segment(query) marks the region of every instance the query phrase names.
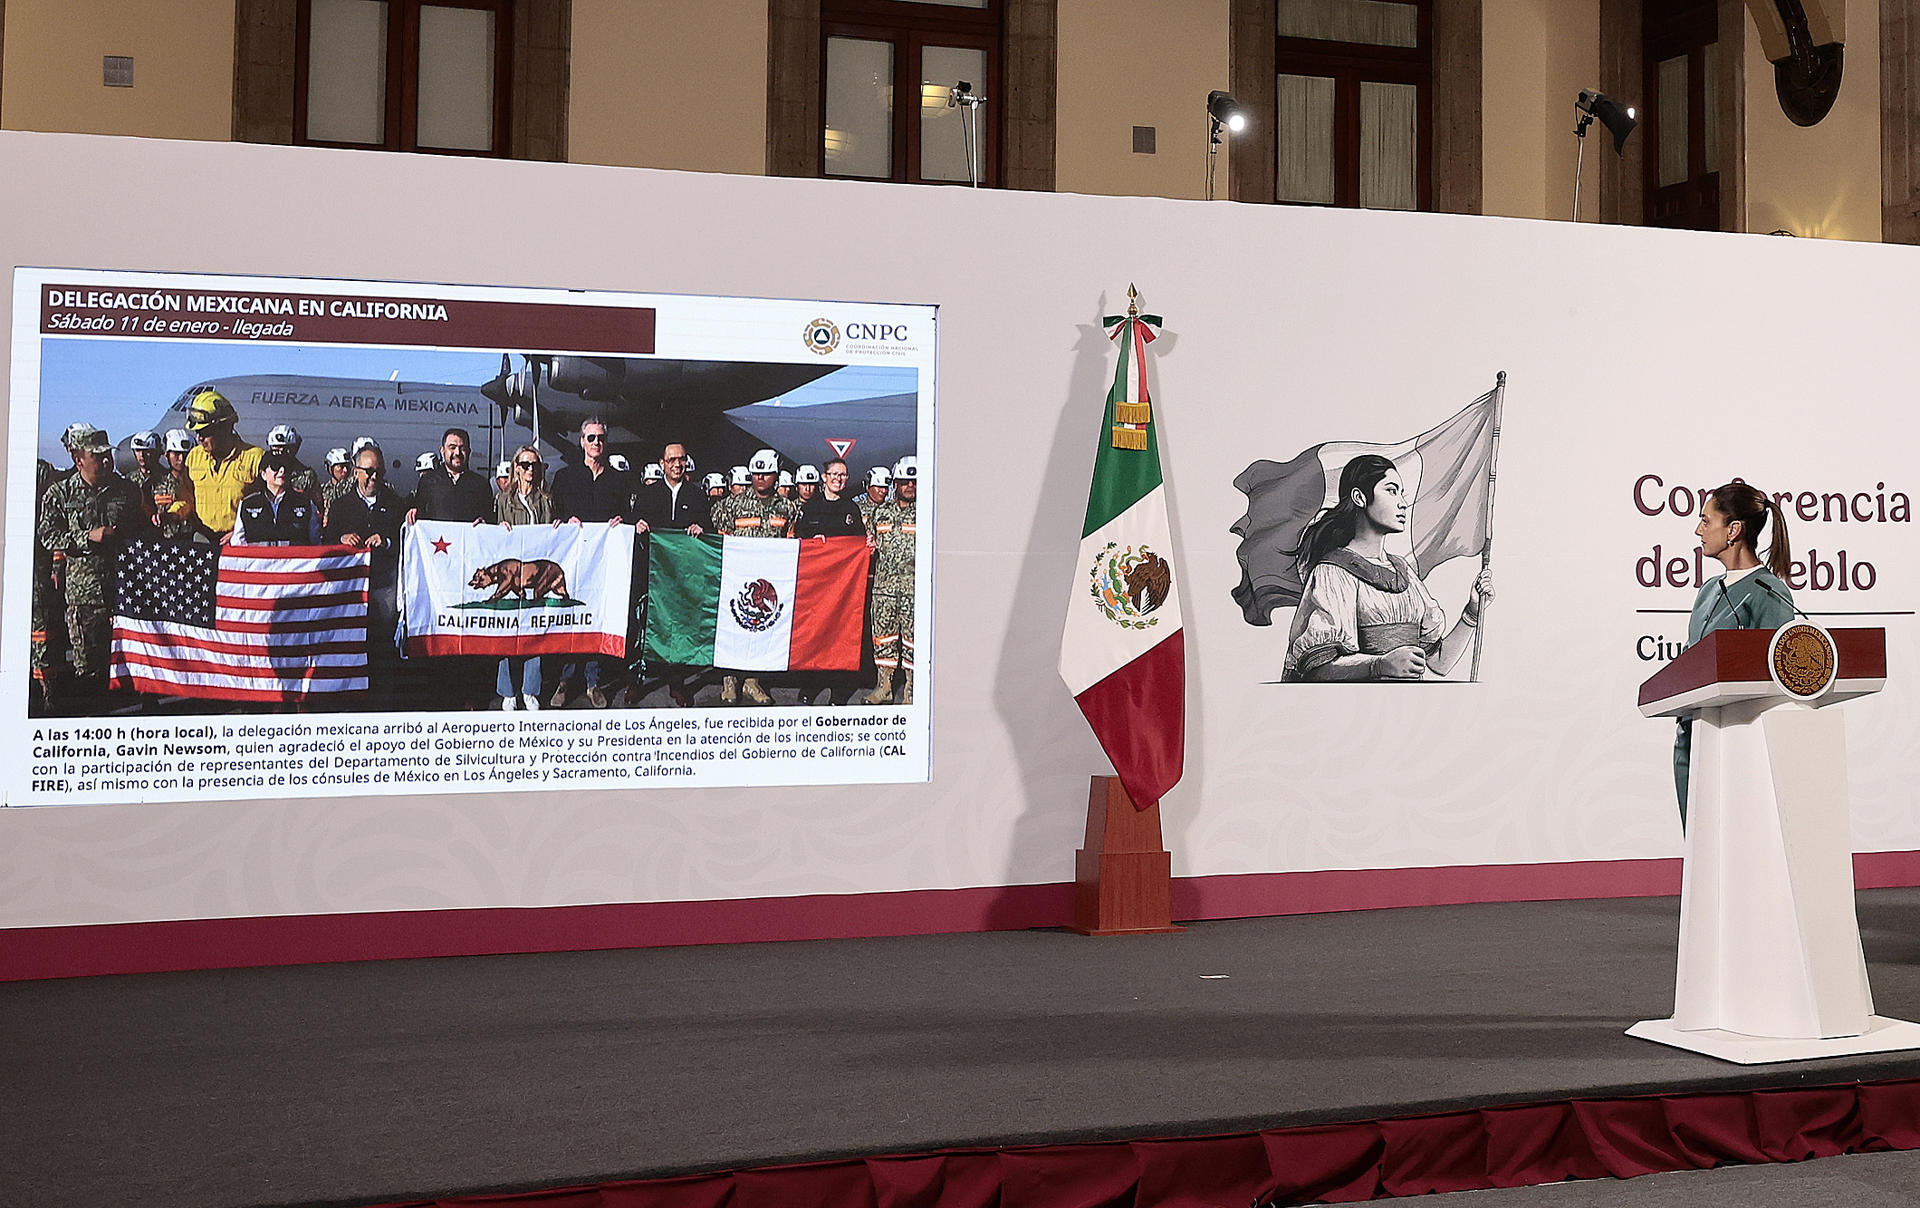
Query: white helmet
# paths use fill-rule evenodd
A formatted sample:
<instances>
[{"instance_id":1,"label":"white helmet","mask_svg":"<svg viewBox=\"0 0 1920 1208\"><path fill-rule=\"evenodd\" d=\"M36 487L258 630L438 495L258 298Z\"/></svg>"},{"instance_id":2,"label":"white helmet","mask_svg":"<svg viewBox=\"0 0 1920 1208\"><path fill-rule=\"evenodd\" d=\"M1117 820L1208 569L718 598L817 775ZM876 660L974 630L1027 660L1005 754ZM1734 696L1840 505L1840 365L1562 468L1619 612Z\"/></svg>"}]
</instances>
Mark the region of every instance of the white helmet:
<instances>
[{"instance_id":1,"label":"white helmet","mask_svg":"<svg viewBox=\"0 0 1920 1208\"><path fill-rule=\"evenodd\" d=\"M909 455L897 462L892 470L892 477L896 480L904 480L917 481L917 457Z\"/></svg>"},{"instance_id":2,"label":"white helmet","mask_svg":"<svg viewBox=\"0 0 1920 1208\"><path fill-rule=\"evenodd\" d=\"M372 436L363 435L355 438L351 447L351 455L355 460L361 452L370 448L378 452L382 451L378 443Z\"/></svg>"},{"instance_id":3,"label":"white helmet","mask_svg":"<svg viewBox=\"0 0 1920 1208\"><path fill-rule=\"evenodd\" d=\"M330 467L337 465L349 465L351 461L348 450L344 447L335 447L328 451L325 458L325 464Z\"/></svg>"},{"instance_id":4,"label":"white helmet","mask_svg":"<svg viewBox=\"0 0 1920 1208\"><path fill-rule=\"evenodd\" d=\"M710 491L716 489L723 489L728 485L726 476L717 471L708 473L703 480L703 489Z\"/></svg>"},{"instance_id":5,"label":"white helmet","mask_svg":"<svg viewBox=\"0 0 1920 1208\"><path fill-rule=\"evenodd\" d=\"M799 484L818 484L822 482L821 472L817 466L807 464L799 467L794 476L794 483Z\"/></svg>"},{"instance_id":6,"label":"white helmet","mask_svg":"<svg viewBox=\"0 0 1920 1208\"><path fill-rule=\"evenodd\" d=\"M423 473L435 469L435 454L431 452L424 452L417 457L414 465L415 471Z\"/></svg>"},{"instance_id":7,"label":"white helmet","mask_svg":"<svg viewBox=\"0 0 1920 1208\"><path fill-rule=\"evenodd\" d=\"M777 454L772 449L761 449L752 455L747 468L751 474L770 474L779 472L779 463Z\"/></svg>"},{"instance_id":8,"label":"white helmet","mask_svg":"<svg viewBox=\"0 0 1920 1208\"><path fill-rule=\"evenodd\" d=\"M751 474L746 466L734 466L731 472L730 485L746 486L751 484Z\"/></svg>"},{"instance_id":9,"label":"white helmet","mask_svg":"<svg viewBox=\"0 0 1920 1208\"><path fill-rule=\"evenodd\" d=\"M513 465L511 460L499 462L496 467L495 474L495 478L510 478L512 473Z\"/></svg>"},{"instance_id":10,"label":"white helmet","mask_svg":"<svg viewBox=\"0 0 1920 1208\"><path fill-rule=\"evenodd\" d=\"M865 480L866 487L884 487L890 485L891 476L887 468L883 466L875 466L870 469Z\"/></svg>"},{"instance_id":11,"label":"white helmet","mask_svg":"<svg viewBox=\"0 0 1920 1208\"><path fill-rule=\"evenodd\" d=\"M782 470L778 473L777 486L791 488L794 484L794 479L792 473Z\"/></svg>"},{"instance_id":12,"label":"white helmet","mask_svg":"<svg viewBox=\"0 0 1920 1208\"><path fill-rule=\"evenodd\" d=\"M624 472L630 469L630 462L624 454L613 453L607 458L609 466L616 471Z\"/></svg>"},{"instance_id":13,"label":"white helmet","mask_svg":"<svg viewBox=\"0 0 1920 1208\"><path fill-rule=\"evenodd\" d=\"M285 449L297 453L301 443L301 436L291 424L279 424L272 428L267 435L267 447L271 450Z\"/></svg>"},{"instance_id":14,"label":"white helmet","mask_svg":"<svg viewBox=\"0 0 1920 1208\"><path fill-rule=\"evenodd\" d=\"M695 460L690 453L685 455L686 459L685 473L690 476L695 473L696 469Z\"/></svg>"},{"instance_id":15,"label":"white helmet","mask_svg":"<svg viewBox=\"0 0 1920 1208\"><path fill-rule=\"evenodd\" d=\"M159 434L150 430L138 433L132 436L129 441L129 448L134 451L154 451L158 449L160 440Z\"/></svg>"},{"instance_id":16,"label":"white helmet","mask_svg":"<svg viewBox=\"0 0 1920 1208\"><path fill-rule=\"evenodd\" d=\"M664 471L660 463L647 463L643 470L643 481L648 482L664 480Z\"/></svg>"},{"instance_id":17,"label":"white helmet","mask_svg":"<svg viewBox=\"0 0 1920 1208\"><path fill-rule=\"evenodd\" d=\"M196 443L192 435L182 428L168 429L165 435L165 450L170 453L188 453L195 447Z\"/></svg>"}]
</instances>

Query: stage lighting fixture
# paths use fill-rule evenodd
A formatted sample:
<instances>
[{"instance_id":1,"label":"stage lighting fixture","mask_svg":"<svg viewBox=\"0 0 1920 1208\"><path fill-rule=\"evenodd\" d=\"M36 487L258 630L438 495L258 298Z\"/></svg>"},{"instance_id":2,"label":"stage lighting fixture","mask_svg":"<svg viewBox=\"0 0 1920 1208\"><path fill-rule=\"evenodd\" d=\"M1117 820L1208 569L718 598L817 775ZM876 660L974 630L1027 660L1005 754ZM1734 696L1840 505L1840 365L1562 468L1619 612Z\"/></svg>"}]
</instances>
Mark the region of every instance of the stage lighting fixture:
<instances>
[{"instance_id":1,"label":"stage lighting fixture","mask_svg":"<svg viewBox=\"0 0 1920 1208\"><path fill-rule=\"evenodd\" d=\"M1245 114L1231 93L1221 90L1213 90L1208 94L1207 106L1216 139L1220 127L1224 126L1230 132L1237 133L1243 130L1246 124Z\"/></svg>"},{"instance_id":2,"label":"stage lighting fixture","mask_svg":"<svg viewBox=\"0 0 1920 1208\"><path fill-rule=\"evenodd\" d=\"M1206 199L1214 199L1217 154L1222 140L1222 130L1237 133L1246 127L1246 115L1231 93L1215 89L1208 94L1207 107L1209 118L1209 133L1206 168Z\"/></svg>"},{"instance_id":3,"label":"stage lighting fixture","mask_svg":"<svg viewBox=\"0 0 1920 1208\"><path fill-rule=\"evenodd\" d=\"M1613 136L1617 154L1624 154L1624 142L1638 124L1634 107L1623 106L1596 90L1581 90L1576 106L1581 114L1576 134L1582 137L1594 118L1598 118Z\"/></svg>"},{"instance_id":4,"label":"stage lighting fixture","mask_svg":"<svg viewBox=\"0 0 1920 1208\"><path fill-rule=\"evenodd\" d=\"M1624 155L1624 143L1638 124L1634 107L1621 105L1594 88L1580 91L1576 103L1578 118L1576 129L1577 148L1572 220L1579 221L1579 206L1583 166L1585 134L1597 117L1613 136L1617 155Z\"/></svg>"}]
</instances>

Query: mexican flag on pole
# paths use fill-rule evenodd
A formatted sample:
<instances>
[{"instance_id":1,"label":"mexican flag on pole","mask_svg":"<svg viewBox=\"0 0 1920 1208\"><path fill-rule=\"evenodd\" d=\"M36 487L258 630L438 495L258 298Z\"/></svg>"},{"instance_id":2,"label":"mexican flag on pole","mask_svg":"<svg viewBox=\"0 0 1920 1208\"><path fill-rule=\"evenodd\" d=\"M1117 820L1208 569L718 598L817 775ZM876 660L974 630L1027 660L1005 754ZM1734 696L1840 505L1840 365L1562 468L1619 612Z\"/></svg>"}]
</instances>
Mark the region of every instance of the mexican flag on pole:
<instances>
[{"instance_id":1,"label":"mexican flag on pole","mask_svg":"<svg viewBox=\"0 0 1920 1208\"><path fill-rule=\"evenodd\" d=\"M843 537L796 540L656 532L650 535L645 653L649 661L743 671L854 670L860 668L869 552L863 537Z\"/></svg>"},{"instance_id":2,"label":"mexican flag on pole","mask_svg":"<svg viewBox=\"0 0 1920 1208\"><path fill-rule=\"evenodd\" d=\"M1137 808L1150 808L1181 778L1184 758L1184 646L1182 617L1166 501L1147 382L1145 352L1160 318L1139 314L1131 289L1128 316L1107 318L1120 358L1102 421L1074 586L1067 612L1059 669Z\"/></svg>"}]
</instances>

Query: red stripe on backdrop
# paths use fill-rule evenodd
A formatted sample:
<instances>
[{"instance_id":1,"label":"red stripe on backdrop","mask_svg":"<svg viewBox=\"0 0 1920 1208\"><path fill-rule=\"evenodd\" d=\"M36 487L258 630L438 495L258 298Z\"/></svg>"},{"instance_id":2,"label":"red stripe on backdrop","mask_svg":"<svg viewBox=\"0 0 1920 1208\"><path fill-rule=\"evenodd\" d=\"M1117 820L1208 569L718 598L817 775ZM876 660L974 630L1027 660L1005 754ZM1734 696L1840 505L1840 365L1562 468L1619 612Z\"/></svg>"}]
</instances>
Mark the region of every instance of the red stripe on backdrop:
<instances>
[{"instance_id":1,"label":"red stripe on backdrop","mask_svg":"<svg viewBox=\"0 0 1920 1208\"><path fill-rule=\"evenodd\" d=\"M0 981L112 974L365 960L973 932L1069 926L1073 918L1074 884L1049 884L699 901L188 919L0 929ZM1680 885L1680 860L1673 859L1228 875L1173 879L1173 917L1182 920L1269 916L1422 905L1676 895ZM1920 851L1856 854L1855 881L1863 889L1920 885ZM144 690L175 696L171 685L146 680ZM343 692L328 699L352 703L356 696Z\"/></svg>"},{"instance_id":2,"label":"red stripe on backdrop","mask_svg":"<svg viewBox=\"0 0 1920 1208\"><path fill-rule=\"evenodd\" d=\"M856 670L861 664L861 638L868 578L868 548L860 536L802 540L799 552L789 664L792 670Z\"/></svg>"},{"instance_id":3,"label":"red stripe on backdrop","mask_svg":"<svg viewBox=\"0 0 1920 1208\"><path fill-rule=\"evenodd\" d=\"M570 633L526 636L466 636L451 634L420 635L407 637L406 648L410 657L453 655L513 656L551 654L626 656L625 636Z\"/></svg>"},{"instance_id":4,"label":"red stripe on backdrop","mask_svg":"<svg viewBox=\"0 0 1920 1208\"><path fill-rule=\"evenodd\" d=\"M1181 778L1184 758L1184 631L1177 630L1160 643L1079 694L1076 700L1138 809L1149 808Z\"/></svg>"}]
</instances>

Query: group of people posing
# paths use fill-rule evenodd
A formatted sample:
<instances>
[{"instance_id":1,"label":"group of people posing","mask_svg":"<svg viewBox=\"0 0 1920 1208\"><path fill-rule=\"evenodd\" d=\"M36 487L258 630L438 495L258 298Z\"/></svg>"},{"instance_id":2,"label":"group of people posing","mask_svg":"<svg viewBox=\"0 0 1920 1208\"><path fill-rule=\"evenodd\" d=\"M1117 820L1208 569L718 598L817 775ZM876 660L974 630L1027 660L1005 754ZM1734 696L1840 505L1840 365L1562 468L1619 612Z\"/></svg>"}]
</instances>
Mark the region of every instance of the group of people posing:
<instances>
[{"instance_id":1,"label":"group of people posing","mask_svg":"<svg viewBox=\"0 0 1920 1208\"><path fill-rule=\"evenodd\" d=\"M32 666L41 710L88 715L112 705L108 676L114 596L114 555L129 538L146 535L236 544L337 545L374 550L369 603L369 677L377 707L447 705L449 688L463 707L540 708L577 703L599 708L659 691L676 704L691 704L697 691L717 681L719 702L773 703L769 687L785 687L809 703L825 692L834 703L911 701L913 662L913 584L918 466L913 456L868 474L864 493L850 494L845 461L782 472L773 450L762 450L725 482L695 485L686 448L671 442L641 477L608 449L607 424L591 418L580 429L582 459L551 476L537 446L524 445L490 477L470 468L471 438L462 428L447 428L437 455L422 454L417 489L405 500L385 482L384 453L369 436L328 454L325 477L298 461L300 437L289 424L273 428L263 449L239 437L234 407L220 392L207 389L192 399L183 430L131 437L134 471L121 476L106 432L86 423L71 425L62 438L74 465L64 473L42 459L38 467ZM393 642L397 563L402 531L417 519L502 524L630 523L642 537L652 530L758 537L864 536L874 554L869 603L872 672L771 682L712 668L646 668L639 656L645 601L644 545L636 560L635 614L627 660L588 656L552 668L540 657L489 660L483 676L475 658L431 660L458 665L428 688L420 668L402 669Z\"/></svg>"},{"instance_id":2,"label":"group of people posing","mask_svg":"<svg viewBox=\"0 0 1920 1208\"><path fill-rule=\"evenodd\" d=\"M606 423L590 418L580 426L581 461L555 472L549 488L538 449L524 445L508 464L513 476L497 496L494 520L500 523L630 523L642 538L654 531L770 539L864 537L873 553L867 605L873 672L793 675L770 679L723 668L650 667L634 656L624 661L592 656L551 669L552 658L501 659L496 688L502 709L561 707L578 698L599 709L661 692L676 705L690 705L701 688L718 681L717 703L774 704L774 689L786 689L798 703L848 703L861 691L866 704L912 703L914 660L913 620L918 464L913 456L869 472L863 493L850 490L848 464L837 459L787 473L772 449L762 449L725 481L694 482L692 459L684 445L670 441L661 450L658 473L637 478L609 454ZM637 657L646 597L644 553L637 553L636 616L628 651Z\"/></svg>"}]
</instances>

